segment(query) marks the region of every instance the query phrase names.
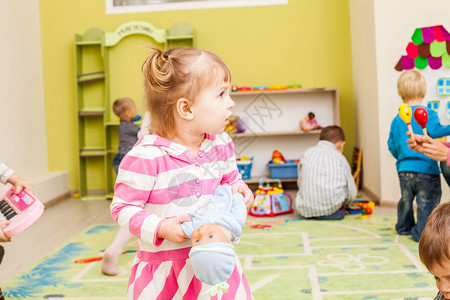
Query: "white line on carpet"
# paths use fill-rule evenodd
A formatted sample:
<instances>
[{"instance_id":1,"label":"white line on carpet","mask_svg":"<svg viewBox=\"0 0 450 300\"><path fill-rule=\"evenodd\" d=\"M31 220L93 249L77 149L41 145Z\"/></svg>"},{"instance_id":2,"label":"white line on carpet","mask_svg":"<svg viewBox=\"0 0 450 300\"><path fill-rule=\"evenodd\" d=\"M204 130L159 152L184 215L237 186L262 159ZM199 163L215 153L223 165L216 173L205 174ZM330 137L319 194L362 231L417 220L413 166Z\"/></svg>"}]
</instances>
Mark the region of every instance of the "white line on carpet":
<instances>
[{"instance_id":1,"label":"white line on carpet","mask_svg":"<svg viewBox=\"0 0 450 300\"><path fill-rule=\"evenodd\" d=\"M357 294L361 294L365 295L375 293L381 294L384 293L398 293L411 292L434 291L438 292L436 288L421 288L417 289L394 289L376 290L372 290L342 291L326 292L322 292L323 295L340 295Z\"/></svg>"},{"instance_id":2,"label":"white line on carpet","mask_svg":"<svg viewBox=\"0 0 450 300\"><path fill-rule=\"evenodd\" d=\"M321 273L317 275L322 276L333 276L352 275L363 275L382 274L398 274L417 273L425 273L424 271L414 270L399 270L395 271L375 271L355 272L339 272Z\"/></svg>"},{"instance_id":3,"label":"white line on carpet","mask_svg":"<svg viewBox=\"0 0 450 300\"><path fill-rule=\"evenodd\" d=\"M280 274L273 274L275 275L270 275L265 277L259 281L257 282L256 282L250 286L251 291L253 292L258 289L270 283L281 276Z\"/></svg>"},{"instance_id":4,"label":"white line on carpet","mask_svg":"<svg viewBox=\"0 0 450 300\"><path fill-rule=\"evenodd\" d=\"M416 267L419 270L424 272L428 271L423 266L416 258L407 247L403 244L399 244L400 249L405 253L405 254L412 262Z\"/></svg>"}]
</instances>

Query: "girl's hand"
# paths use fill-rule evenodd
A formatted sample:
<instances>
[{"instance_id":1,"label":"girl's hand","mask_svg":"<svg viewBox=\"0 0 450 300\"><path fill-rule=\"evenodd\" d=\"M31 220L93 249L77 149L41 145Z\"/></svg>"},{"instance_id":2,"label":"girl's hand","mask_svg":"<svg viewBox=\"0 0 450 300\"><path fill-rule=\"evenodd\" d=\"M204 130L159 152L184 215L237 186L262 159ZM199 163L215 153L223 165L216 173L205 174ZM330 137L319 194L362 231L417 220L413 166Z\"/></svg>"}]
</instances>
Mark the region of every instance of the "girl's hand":
<instances>
[{"instance_id":1,"label":"girl's hand","mask_svg":"<svg viewBox=\"0 0 450 300\"><path fill-rule=\"evenodd\" d=\"M161 223L157 233L157 238L161 238L176 243L182 243L190 239L186 235L182 229L180 224L187 221L190 221L191 219L188 214L184 214L171 218L167 219Z\"/></svg>"},{"instance_id":2,"label":"girl's hand","mask_svg":"<svg viewBox=\"0 0 450 300\"><path fill-rule=\"evenodd\" d=\"M24 188L25 188L32 193L33 193L33 189L32 184L20 177L17 173L14 173L9 177L8 182L11 183L15 188L15 194L17 194Z\"/></svg>"},{"instance_id":3,"label":"girl's hand","mask_svg":"<svg viewBox=\"0 0 450 300\"><path fill-rule=\"evenodd\" d=\"M6 236L3 232L2 229L3 225L7 225L10 224L10 221L6 220L0 220L0 242L9 242L12 240Z\"/></svg>"},{"instance_id":4,"label":"girl's hand","mask_svg":"<svg viewBox=\"0 0 450 300\"><path fill-rule=\"evenodd\" d=\"M243 195L245 204L248 210L250 209L254 201L254 197L253 193L248 187L241 184L235 184L232 186L232 190L233 194L235 193L239 193Z\"/></svg>"},{"instance_id":5,"label":"girl's hand","mask_svg":"<svg viewBox=\"0 0 450 300\"><path fill-rule=\"evenodd\" d=\"M439 161L447 161L449 152L449 148L448 148L442 143L431 138L432 137L419 135L414 134L415 142L413 142L411 138L406 141L409 143L408 147L419 153L422 153L434 160ZM411 136L409 132L407 132L407 135Z\"/></svg>"}]
</instances>

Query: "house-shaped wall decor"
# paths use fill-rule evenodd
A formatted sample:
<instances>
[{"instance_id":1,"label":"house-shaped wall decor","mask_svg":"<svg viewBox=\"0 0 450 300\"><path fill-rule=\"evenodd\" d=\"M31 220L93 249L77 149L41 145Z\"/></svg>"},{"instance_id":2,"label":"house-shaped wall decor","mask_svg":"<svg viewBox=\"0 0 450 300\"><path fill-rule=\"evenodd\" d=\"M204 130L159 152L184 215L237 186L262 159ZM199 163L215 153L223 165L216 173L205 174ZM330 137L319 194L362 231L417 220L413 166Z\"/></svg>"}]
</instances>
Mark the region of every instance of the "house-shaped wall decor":
<instances>
[{"instance_id":1,"label":"house-shaped wall decor","mask_svg":"<svg viewBox=\"0 0 450 300\"><path fill-rule=\"evenodd\" d=\"M397 86L397 81L402 71L416 68L425 76L427 83L427 92L423 104L434 110L438 113L442 124L449 123L448 101L450 101L450 33L442 25L428 27L416 28L412 35L411 40L406 47L406 54L402 55L395 66L394 76L393 76L395 90ZM397 96L394 100L394 106L397 108L402 103L400 97ZM397 90L394 94L397 95Z\"/></svg>"},{"instance_id":2,"label":"house-shaped wall decor","mask_svg":"<svg viewBox=\"0 0 450 300\"><path fill-rule=\"evenodd\" d=\"M406 46L406 55L402 56L395 67L396 71L401 71L411 69L415 67L418 69L423 69L428 66L432 69L436 70L441 68L442 65L450 68L450 35L446 29L441 25L437 26L427 27L421 28L417 28L411 38L412 41Z\"/></svg>"}]
</instances>

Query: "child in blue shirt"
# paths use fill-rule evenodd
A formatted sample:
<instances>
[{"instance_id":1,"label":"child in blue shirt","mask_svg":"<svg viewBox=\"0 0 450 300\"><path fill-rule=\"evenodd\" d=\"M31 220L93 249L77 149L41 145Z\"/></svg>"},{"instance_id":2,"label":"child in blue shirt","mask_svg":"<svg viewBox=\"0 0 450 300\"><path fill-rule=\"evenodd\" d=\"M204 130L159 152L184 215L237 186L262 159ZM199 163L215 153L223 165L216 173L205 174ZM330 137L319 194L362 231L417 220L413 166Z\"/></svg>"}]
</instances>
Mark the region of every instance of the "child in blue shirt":
<instances>
[{"instance_id":1,"label":"child in blue shirt","mask_svg":"<svg viewBox=\"0 0 450 300\"><path fill-rule=\"evenodd\" d=\"M422 232L428 217L433 209L439 204L441 196L440 170L437 162L421 153L417 153L408 147L406 131L408 131L407 124L397 115L391 123L388 145L389 149L393 156L397 159L396 166L399 177L401 192L401 198L398 203L396 231L400 235L407 235L411 234L413 240L419 241ZM450 135L450 126L441 126L437 113L421 105L426 92L426 82L424 77L418 70L406 70L399 78L397 83L398 93L402 100L411 107L412 112L419 107L425 108L428 114L428 121L426 127L428 133L431 137L435 138ZM418 134L422 134L422 129L418 123L412 118L411 123L414 133ZM414 219L413 202L416 197L417 207L417 224Z\"/></svg>"}]
</instances>

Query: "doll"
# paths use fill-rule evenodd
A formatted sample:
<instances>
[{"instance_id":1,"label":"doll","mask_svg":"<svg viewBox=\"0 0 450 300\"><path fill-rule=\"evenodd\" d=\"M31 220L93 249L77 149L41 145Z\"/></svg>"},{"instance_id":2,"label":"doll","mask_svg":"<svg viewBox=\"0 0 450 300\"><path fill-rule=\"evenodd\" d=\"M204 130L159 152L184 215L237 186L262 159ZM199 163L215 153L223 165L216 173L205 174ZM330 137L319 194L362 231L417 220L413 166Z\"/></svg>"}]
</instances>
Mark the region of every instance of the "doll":
<instances>
[{"instance_id":1,"label":"doll","mask_svg":"<svg viewBox=\"0 0 450 300\"><path fill-rule=\"evenodd\" d=\"M238 243L247 215L247 211L243 196L239 193L233 194L231 187L223 185L217 188L211 198L204 204L197 209L195 213L189 215L192 220L181 223L181 226L186 235L191 238L192 249L190 251L189 255L195 276L201 281L212 286L201 295L208 294L213 297L220 289L225 294L229 286L226 281L231 275L235 267L235 253L233 243Z\"/></svg>"},{"instance_id":2,"label":"doll","mask_svg":"<svg viewBox=\"0 0 450 300\"><path fill-rule=\"evenodd\" d=\"M322 128L321 126L317 124L317 122L315 118L315 114L313 112L309 112L307 116L302 120L300 122L300 127L304 132L308 131Z\"/></svg>"}]
</instances>

